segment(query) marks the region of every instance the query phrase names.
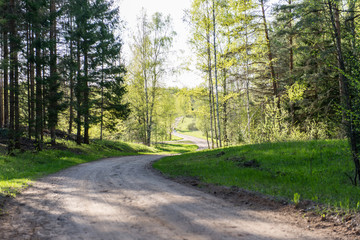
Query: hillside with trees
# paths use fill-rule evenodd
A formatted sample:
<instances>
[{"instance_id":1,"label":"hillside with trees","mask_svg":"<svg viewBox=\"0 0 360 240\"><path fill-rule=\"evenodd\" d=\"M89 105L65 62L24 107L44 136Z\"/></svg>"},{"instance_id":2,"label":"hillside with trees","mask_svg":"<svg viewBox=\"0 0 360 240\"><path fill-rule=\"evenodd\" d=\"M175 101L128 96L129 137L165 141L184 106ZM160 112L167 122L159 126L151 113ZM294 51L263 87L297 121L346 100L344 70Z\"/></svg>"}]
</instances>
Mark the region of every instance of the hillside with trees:
<instances>
[{"instance_id":1,"label":"hillside with trees","mask_svg":"<svg viewBox=\"0 0 360 240\"><path fill-rule=\"evenodd\" d=\"M90 142L90 138L108 138L139 142L150 145L159 141L170 140L176 117L189 116L195 118L196 126L208 140L211 148L248 143L273 142L277 141L348 138L356 170L354 182L358 181L360 170L358 155L359 129L358 92L359 22L358 17L359 5L357 1L326 0L322 1L286 0L272 4L263 0L238 1L234 0L195 0L183 16L192 34L187 37L196 59L190 60L202 74L204 84L191 90L166 87L166 77L174 71L168 64L168 59L176 34L173 29L171 17L158 12L149 17L144 9L138 18L137 30L133 34L131 42L131 60L126 63L122 57L122 38L123 27L118 10L111 1L99 0L94 1L80 0L56 1L11 0L1 2L1 51L0 122L2 138L6 142L9 153L21 147L27 138L38 151L46 144L56 145L56 135L75 140L78 144Z\"/></svg>"},{"instance_id":2,"label":"hillside with trees","mask_svg":"<svg viewBox=\"0 0 360 240\"><path fill-rule=\"evenodd\" d=\"M0 110L0 126L4 135L8 135L8 152L21 148L24 138L32 140L37 150L42 150L44 143L44 134L49 137L52 145L56 144L56 135L66 136L70 139L75 139L78 144L89 143L90 133L90 128L95 125L100 125L100 135L95 137L102 139L103 131L113 131L116 126L118 119L125 119L129 113L129 106L121 99L125 93L124 77L126 72L120 58L122 43L116 31L121 31L121 23L119 19L118 10L112 7L112 2L99 0L100 1L72 0L66 1L46 0L42 1L24 0L1 1L1 73Z\"/></svg>"},{"instance_id":3,"label":"hillside with trees","mask_svg":"<svg viewBox=\"0 0 360 240\"><path fill-rule=\"evenodd\" d=\"M244 219L252 219L249 235L254 238L279 239L286 236L322 239L352 239L360 234L360 107L360 1L354 0L193 0L183 12L182 22L187 26L187 43L192 55L182 59L183 52L175 49L180 33L171 15L155 11L132 12L137 16L136 28L130 31L124 17L127 9L121 9L121 0L0 0L0 238L16 239L20 236L37 239L46 236L70 236L74 230L79 238L115 239L125 232L131 238L146 239L156 233L153 239L169 238L176 229L176 237L193 239L200 237L221 239L244 235ZM195 87L185 85L197 79L177 79L182 83L172 84L172 79L192 70L202 82ZM10 215L2 209L8 201L15 205ZM207 193L232 201L225 204ZM18 202L15 196L22 190L25 196ZM310 224L325 231L313 232ZM267 231L258 228L258 223L266 226ZM279 213L287 217L274 220ZM152 172L150 165L161 172ZM110 157L94 163L88 162Z\"/></svg>"}]
</instances>

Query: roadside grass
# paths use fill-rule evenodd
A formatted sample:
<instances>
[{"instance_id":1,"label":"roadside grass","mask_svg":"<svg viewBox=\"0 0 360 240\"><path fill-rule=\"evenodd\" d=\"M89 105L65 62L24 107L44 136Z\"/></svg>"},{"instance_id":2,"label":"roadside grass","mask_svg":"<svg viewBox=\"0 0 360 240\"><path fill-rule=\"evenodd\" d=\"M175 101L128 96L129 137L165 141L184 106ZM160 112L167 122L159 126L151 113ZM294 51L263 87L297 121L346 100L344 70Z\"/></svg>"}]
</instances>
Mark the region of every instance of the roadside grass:
<instances>
[{"instance_id":1,"label":"roadside grass","mask_svg":"<svg viewBox=\"0 0 360 240\"><path fill-rule=\"evenodd\" d=\"M308 141L268 143L225 148L217 150L210 150L163 158L152 165L167 175L174 177L179 176L197 177L203 182L227 186L234 186L272 196L289 201L310 200L323 204L334 210L359 210L360 204L360 188L352 185L348 175L353 175L353 166L347 140L321 140L317 141Z\"/></svg>"},{"instance_id":2,"label":"roadside grass","mask_svg":"<svg viewBox=\"0 0 360 240\"><path fill-rule=\"evenodd\" d=\"M197 150L198 148L198 146L197 145L177 143L168 143L164 144L159 144L155 145L155 148L159 151L161 151L168 154L175 154L192 152Z\"/></svg>"},{"instance_id":3,"label":"roadside grass","mask_svg":"<svg viewBox=\"0 0 360 240\"><path fill-rule=\"evenodd\" d=\"M29 152L16 152L14 156L0 154L0 196L15 196L22 189L29 185L31 181L49 174L54 173L66 168L83 163L89 162L100 159L109 157L145 154L170 154L187 152L195 150L198 146L183 144L162 144L157 147L149 147L139 144L129 143L125 143L117 141L95 140L88 145L84 144L80 146L71 141L64 141L59 139L57 149L48 149L37 153Z\"/></svg>"},{"instance_id":4,"label":"roadside grass","mask_svg":"<svg viewBox=\"0 0 360 240\"><path fill-rule=\"evenodd\" d=\"M189 125L194 124L195 124L195 118L185 117L183 117L178 123L178 125L176 127L177 130L186 131L190 130L188 129Z\"/></svg>"},{"instance_id":5,"label":"roadside grass","mask_svg":"<svg viewBox=\"0 0 360 240\"><path fill-rule=\"evenodd\" d=\"M177 131L182 134L191 136L199 138L206 139L206 138L200 130L196 130L195 123L195 118L185 117L179 122L179 123L177 127L176 128ZM190 130L189 128L190 126Z\"/></svg>"},{"instance_id":6,"label":"roadside grass","mask_svg":"<svg viewBox=\"0 0 360 240\"><path fill-rule=\"evenodd\" d=\"M182 134L191 136L203 139L207 140L206 139L205 135L204 137L201 131L197 131L181 130L177 130L178 132Z\"/></svg>"},{"instance_id":7,"label":"roadside grass","mask_svg":"<svg viewBox=\"0 0 360 240\"><path fill-rule=\"evenodd\" d=\"M176 136L172 135L172 137L170 141L178 141L183 139L183 138Z\"/></svg>"}]
</instances>

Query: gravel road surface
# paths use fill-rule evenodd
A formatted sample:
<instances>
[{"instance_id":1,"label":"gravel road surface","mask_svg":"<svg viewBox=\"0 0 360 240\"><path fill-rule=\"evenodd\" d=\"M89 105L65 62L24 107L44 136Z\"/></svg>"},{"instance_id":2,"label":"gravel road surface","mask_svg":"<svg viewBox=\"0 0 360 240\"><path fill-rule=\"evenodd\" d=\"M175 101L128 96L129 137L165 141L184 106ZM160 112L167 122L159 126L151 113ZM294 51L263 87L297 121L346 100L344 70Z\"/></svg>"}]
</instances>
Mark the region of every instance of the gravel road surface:
<instances>
[{"instance_id":1,"label":"gravel road surface","mask_svg":"<svg viewBox=\"0 0 360 240\"><path fill-rule=\"evenodd\" d=\"M182 134L178 132L173 132L173 136L174 135L181 138L183 139L178 141L179 142L189 142L189 141L195 144L196 145L198 145L199 149L197 150L201 150L208 149L208 145L206 140L204 139L198 138L191 136Z\"/></svg>"},{"instance_id":2,"label":"gravel road surface","mask_svg":"<svg viewBox=\"0 0 360 240\"><path fill-rule=\"evenodd\" d=\"M8 209L8 214L0 219L0 239L125 239L151 239L155 240L166 239L179 239L183 240L212 239L216 240L227 239L330 239L330 235L298 227L285 216L279 215L270 211L256 211L232 204L223 200L164 178L151 169L151 162L163 156L143 155L107 159L90 163L79 165L38 180L35 184L13 200Z\"/></svg>"}]
</instances>

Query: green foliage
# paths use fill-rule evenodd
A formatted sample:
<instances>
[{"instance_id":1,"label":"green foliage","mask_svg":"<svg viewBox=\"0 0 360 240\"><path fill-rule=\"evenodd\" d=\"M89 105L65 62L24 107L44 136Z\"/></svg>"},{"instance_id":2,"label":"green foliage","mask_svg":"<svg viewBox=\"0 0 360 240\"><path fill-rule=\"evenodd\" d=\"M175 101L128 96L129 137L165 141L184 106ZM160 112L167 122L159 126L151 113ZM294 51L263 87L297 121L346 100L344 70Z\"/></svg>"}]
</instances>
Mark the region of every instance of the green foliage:
<instances>
[{"instance_id":1,"label":"green foliage","mask_svg":"<svg viewBox=\"0 0 360 240\"><path fill-rule=\"evenodd\" d=\"M286 1L270 6L269 2L265 1L265 9L274 9L275 11L266 10L268 25L264 26L262 17L258 12L260 8L259 1L240 1L226 0L215 1L217 30L215 34L217 39L219 52L218 57L219 80L222 86L220 97L221 128L230 145L242 142L250 143L254 142L333 138L344 137L340 125L342 120L336 108L340 105L337 60L334 54L335 48L327 13L324 9L324 4L318 1L306 1L300 0ZM208 36L213 34L211 17L212 1L194 0L189 15L191 31L190 41L197 57L197 67L203 74L204 82L203 87L192 94L190 90L182 94L191 97L195 104L188 101L192 109L190 115L197 117L197 127L205 134L210 132L210 112L208 94L212 87L209 81L209 72L213 73L214 65L209 69L208 62L214 63L213 54L208 58ZM355 42L351 34L351 26L356 26L355 34L358 29L358 21L351 25L351 11L347 12L350 5L341 5L340 24L344 26L343 46L350 56L359 51L349 48ZM271 49L268 49L265 34L265 27L268 31ZM274 66L276 79L272 79L270 65ZM348 69L356 77L358 67L354 67ZM353 62L358 62L356 57L352 56ZM272 55L272 60L269 64L269 55ZM278 88L275 94L274 83ZM351 99L356 99L355 94ZM355 46L359 46L356 41Z\"/></svg>"},{"instance_id":2,"label":"green foliage","mask_svg":"<svg viewBox=\"0 0 360 240\"><path fill-rule=\"evenodd\" d=\"M290 86L286 86L289 100L292 102L297 102L295 101L303 100L304 94L304 93L306 90L306 86L297 82L294 83L294 84Z\"/></svg>"},{"instance_id":3,"label":"green foliage","mask_svg":"<svg viewBox=\"0 0 360 240\"><path fill-rule=\"evenodd\" d=\"M303 199L313 200L317 202L334 206L340 203L342 208L356 209L360 194L360 189L352 185L346 175L354 170L353 169L348 143L343 140L320 140L316 141L305 141L274 143L268 143L227 148L214 151L205 151L164 158L154 164L154 167L171 176L184 176L197 177L204 182L229 186L235 186L269 195L288 199L288 201L294 200L295 193ZM221 151L226 153L220 157L216 154ZM258 165L250 164L257 161Z\"/></svg>"},{"instance_id":4,"label":"green foliage","mask_svg":"<svg viewBox=\"0 0 360 240\"><path fill-rule=\"evenodd\" d=\"M256 123L251 134L251 138L247 141L254 143L269 142L288 141L305 140L324 139L333 138L337 137L339 130L338 126L332 126L327 119L322 119L322 121L317 121L309 119L305 119L301 124L303 126L293 126L290 120L289 122L290 115L289 111L283 108L277 108L276 100L265 105L264 115L262 119Z\"/></svg>"},{"instance_id":5,"label":"green foliage","mask_svg":"<svg viewBox=\"0 0 360 240\"><path fill-rule=\"evenodd\" d=\"M300 195L301 194L295 193L294 194L293 200L292 200L295 205L295 206L299 206L298 205L300 202Z\"/></svg>"},{"instance_id":6,"label":"green foliage","mask_svg":"<svg viewBox=\"0 0 360 240\"><path fill-rule=\"evenodd\" d=\"M187 135L196 137L206 139L206 138L203 133L203 132L196 129L197 118L189 117L183 117L176 128L176 130L180 133Z\"/></svg>"},{"instance_id":7,"label":"green foliage","mask_svg":"<svg viewBox=\"0 0 360 240\"><path fill-rule=\"evenodd\" d=\"M129 120L125 122L127 127L133 131L129 132L128 139L132 141L140 141L148 145L159 140L164 139L164 136L170 136L172 129L172 125L176 115L173 110L175 105L171 97L164 97L173 94L174 90L161 88L162 81L169 69L166 65L168 58L168 53L172 46L173 39L176 34L172 29L172 24L170 16L165 16L160 13L156 13L152 16L150 22L145 11L143 11L138 23L138 31L133 37L133 42L131 46L132 54L132 58L129 67L129 74L126 80L128 87L128 93L126 97L130 103L131 113Z\"/></svg>"}]
</instances>

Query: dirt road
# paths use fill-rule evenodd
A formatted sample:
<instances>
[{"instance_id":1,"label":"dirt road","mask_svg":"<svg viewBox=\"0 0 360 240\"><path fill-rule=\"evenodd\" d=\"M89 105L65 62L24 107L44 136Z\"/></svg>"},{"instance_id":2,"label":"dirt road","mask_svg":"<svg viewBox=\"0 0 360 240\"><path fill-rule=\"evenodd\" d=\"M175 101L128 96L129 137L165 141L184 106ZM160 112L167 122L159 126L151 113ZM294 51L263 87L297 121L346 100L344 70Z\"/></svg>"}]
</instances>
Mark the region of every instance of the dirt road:
<instances>
[{"instance_id":1,"label":"dirt road","mask_svg":"<svg viewBox=\"0 0 360 240\"><path fill-rule=\"evenodd\" d=\"M182 134L178 132L173 132L173 136L174 135L181 138L183 139L178 142L187 142L189 141L195 144L196 145L198 145L199 149L197 150L201 150L208 149L208 145L206 140L204 139L199 138L187 135Z\"/></svg>"},{"instance_id":2,"label":"dirt road","mask_svg":"<svg viewBox=\"0 0 360 240\"><path fill-rule=\"evenodd\" d=\"M140 239L187 239L191 240L204 239L330 239L332 235L326 232L317 232L299 227L287 217L267 210L255 211L245 207L237 206L223 200L164 178L151 169L150 163L162 157L146 155L115 158L79 165L39 180L11 203L6 216L0 218L0 239Z\"/></svg>"}]
</instances>

